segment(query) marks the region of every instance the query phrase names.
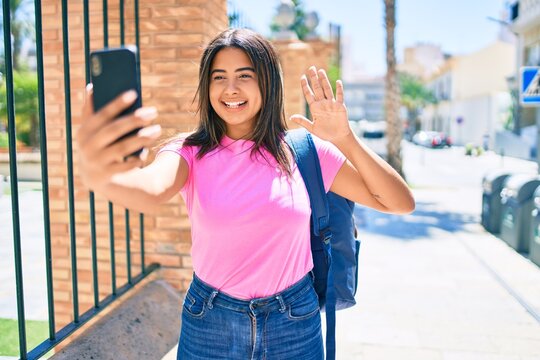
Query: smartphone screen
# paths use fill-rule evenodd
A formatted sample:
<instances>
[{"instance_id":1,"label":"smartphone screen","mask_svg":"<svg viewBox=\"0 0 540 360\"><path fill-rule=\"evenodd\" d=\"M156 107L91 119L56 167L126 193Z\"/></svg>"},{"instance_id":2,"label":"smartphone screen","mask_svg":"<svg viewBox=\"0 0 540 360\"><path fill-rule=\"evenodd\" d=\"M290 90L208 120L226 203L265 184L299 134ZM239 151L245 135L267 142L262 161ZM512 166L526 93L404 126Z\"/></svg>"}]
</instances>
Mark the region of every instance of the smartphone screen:
<instances>
[{"instance_id":1,"label":"smartphone screen","mask_svg":"<svg viewBox=\"0 0 540 360\"><path fill-rule=\"evenodd\" d=\"M129 90L135 90L138 95L137 100L128 108L119 115L120 117L133 112L142 105L141 99L140 82L138 76L138 68L136 52L136 47L130 47L112 48L107 48L102 50L91 52L90 59L91 80L93 85L93 100L94 110L97 111L121 94ZM119 139L119 140L136 133L139 129L133 131ZM137 155L143 150L141 149L130 155Z\"/></svg>"}]
</instances>

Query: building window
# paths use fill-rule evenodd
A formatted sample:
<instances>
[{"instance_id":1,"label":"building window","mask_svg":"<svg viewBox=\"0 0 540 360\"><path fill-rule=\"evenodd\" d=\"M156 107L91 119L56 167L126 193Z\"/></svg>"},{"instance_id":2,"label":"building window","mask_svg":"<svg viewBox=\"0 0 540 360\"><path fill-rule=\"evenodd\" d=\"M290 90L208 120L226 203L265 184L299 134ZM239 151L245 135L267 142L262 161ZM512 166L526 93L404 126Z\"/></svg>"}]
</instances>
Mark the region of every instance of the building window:
<instances>
[{"instance_id":1,"label":"building window","mask_svg":"<svg viewBox=\"0 0 540 360\"><path fill-rule=\"evenodd\" d=\"M536 66L540 65L540 42L537 42L525 48L525 53L526 65L531 66Z\"/></svg>"}]
</instances>

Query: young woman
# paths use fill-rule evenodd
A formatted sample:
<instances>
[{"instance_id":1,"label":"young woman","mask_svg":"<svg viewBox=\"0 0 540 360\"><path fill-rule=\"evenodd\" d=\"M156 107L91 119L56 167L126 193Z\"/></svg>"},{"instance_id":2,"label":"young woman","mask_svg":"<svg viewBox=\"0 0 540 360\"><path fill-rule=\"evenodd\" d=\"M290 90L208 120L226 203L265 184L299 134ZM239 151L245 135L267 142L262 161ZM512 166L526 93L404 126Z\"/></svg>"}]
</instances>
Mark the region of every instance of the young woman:
<instances>
[{"instance_id":1,"label":"young woman","mask_svg":"<svg viewBox=\"0 0 540 360\"><path fill-rule=\"evenodd\" d=\"M143 212L151 211L180 191L185 200L192 225L192 253L194 277L183 306L181 333L177 359L322 359L324 355L317 296L313 288L310 272L313 265L310 252L310 206L306 189L284 137L287 127L284 116L282 76L277 54L269 42L251 30L237 29L222 32L205 48L200 65L198 110L200 117L199 127L187 137L178 137L163 147L153 162L142 169L143 158L124 158L139 148L152 146L160 134L159 125L151 125L157 114L154 108L143 108L119 121L111 120L136 99L131 91L122 95L97 113L91 107L92 89L88 87L84 113L86 118L77 134L82 179L89 188L128 208ZM355 137L349 126L341 81L337 82L335 96L325 72L311 67L300 82L312 115L311 120L296 114L290 119L304 127L313 135L322 170L325 188L360 204L388 213L410 213L414 208L414 200L406 184L392 168ZM120 141L115 140L140 126L138 134Z\"/></svg>"}]
</instances>

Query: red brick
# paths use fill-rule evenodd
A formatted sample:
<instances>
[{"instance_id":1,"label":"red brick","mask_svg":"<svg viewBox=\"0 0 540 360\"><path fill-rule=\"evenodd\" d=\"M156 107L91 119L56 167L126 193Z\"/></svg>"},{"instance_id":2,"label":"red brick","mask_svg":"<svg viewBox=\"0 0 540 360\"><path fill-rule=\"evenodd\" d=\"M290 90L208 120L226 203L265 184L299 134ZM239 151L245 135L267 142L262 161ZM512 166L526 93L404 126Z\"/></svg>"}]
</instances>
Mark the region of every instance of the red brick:
<instances>
[{"instance_id":1,"label":"red brick","mask_svg":"<svg viewBox=\"0 0 540 360\"><path fill-rule=\"evenodd\" d=\"M163 19L168 17L172 18L187 17L192 19L195 18L201 18L203 14L203 10L199 7L163 7L155 6L152 10L152 16L155 18Z\"/></svg>"}]
</instances>

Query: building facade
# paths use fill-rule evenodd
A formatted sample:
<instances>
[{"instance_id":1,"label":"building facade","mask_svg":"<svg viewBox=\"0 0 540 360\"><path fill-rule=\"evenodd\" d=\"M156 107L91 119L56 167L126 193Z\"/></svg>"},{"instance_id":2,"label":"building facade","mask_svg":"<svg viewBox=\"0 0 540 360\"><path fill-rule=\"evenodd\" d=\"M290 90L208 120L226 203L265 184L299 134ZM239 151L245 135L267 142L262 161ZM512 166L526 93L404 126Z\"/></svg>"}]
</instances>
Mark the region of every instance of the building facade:
<instances>
[{"instance_id":1,"label":"building facade","mask_svg":"<svg viewBox=\"0 0 540 360\"><path fill-rule=\"evenodd\" d=\"M398 65L398 71L410 74L421 79L426 79L431 76L434 72L438 71L439 67L443 65L448 56L442 53L440 46L427 43L420 43L413 46L404 48L403 58L403 62Z\"/></svg>"},{"instance_id":2,"label":"building facade","mask_svg":"<svg viewBox=\"0 0 540 360\"><path fill-rule=\"evenodd\" d=\"M497 41L475 53L449 58L427 81L427 85L433 92L437 100L436 104L427 106L421 115L422 129L442 131L450 135L456 144L462 144L471 143L493 147L496 130L503 128L504 123L508 118L511 105L511 98L508 89L507 78L515 72L515 49L514 45L501 41Z\"/></svg>"},{"instance_id":3,"label":"building facade","mask_svg":"<svg viewBox=\"0 0 540 360\"><path fill-rule=\"evenodd\" d=\"M516 79L519 77L518 71L520 66L540 66L540 0L521 0L514 3L510 8L510 19L512 23L511 28L513 32L517 35L517 42L516 51L517 67L514 75ZM533 107L522 108L520 112L520 127L535 125L537 116L537 109Z\"/></svg>"},{"instance_id":4,"label":"building facade","mask_svg":"<svg viewBox=\"0 0 540 360\"><path fill-rule=\"evenodd\" d=\"M344 94L350 121L357 121L364 120L373 121L381 121L385 119L384 112L384 99L385 87L384 78L374 78L372 79L368 79L345 83L344 86Z\"/></svg>"}]
</instances>

